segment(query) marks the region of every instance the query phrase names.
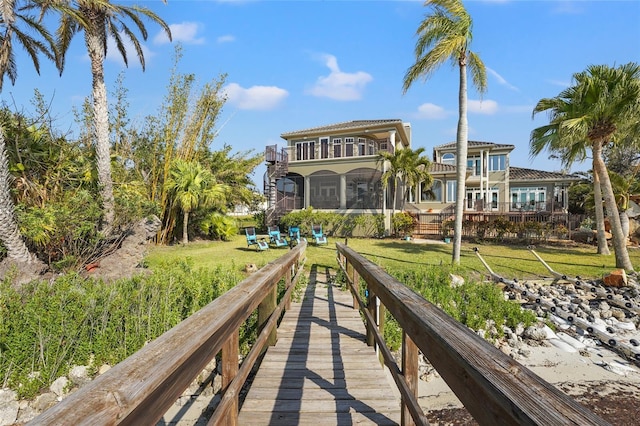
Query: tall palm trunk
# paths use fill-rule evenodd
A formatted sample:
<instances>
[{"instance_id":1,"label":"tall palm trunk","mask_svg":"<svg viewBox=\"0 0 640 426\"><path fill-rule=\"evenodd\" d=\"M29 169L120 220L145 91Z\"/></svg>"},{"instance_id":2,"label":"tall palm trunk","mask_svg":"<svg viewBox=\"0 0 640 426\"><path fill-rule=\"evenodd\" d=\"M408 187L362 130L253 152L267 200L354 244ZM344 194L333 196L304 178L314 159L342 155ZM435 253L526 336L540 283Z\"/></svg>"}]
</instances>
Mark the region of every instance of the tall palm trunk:
<instances>
[{"instance_id":1,"label":"tall palm trunk","mask_svg":"<svg viewBox=\"0 0 640 426\"><path fill-rule=\"evenodd\" d=\"M595 140L592 145L594 172L598 174L601 181L601 185L608 217L611 225L611 230L616 261L616 267L624 269L628 271L633 271L633 266L629 257L626 245L626 238L623 233L614 193L608 173L602 155L602 140Z\"/></svg>"},{"instance_id":2,"label":"tall palm trunk","mask_svg":"<svg viewBox=\"0 0 640 426\"><path fill-rule=\"evenodd\" d=\"M595 161L593 162L594 192L595 216L596 220L597 238L597 253L603 255L610 255L606 237L605 235L604 212L602 201L602 192L600 179L595 167Z\"/></svg>"},{"instance_id":3,"label":"tall palm trunk","mask_svg":"<svg viewBox=\"0 0 640 426\"><path fill-rule=\"evenodd\" d=\"M188 229L189 211L184 210L183 215L183 236L182 241L184 245L188 244Z\"/></svg>"},{"instance_id":4,"label":"tall palm trunk","mask_svg":"<svg viewBox=\"0 0 640 426\"><path fill-rule=\"evenodd\" d=\"M0 128L0 240L7 250L8 258L18 262L27 263L33 263L37 261L36 257L30 253L22 238L16 221L13 201L11 197L9 184L10 178L4 133L3 129Z\"/></svg>"},{"instance_id":5,"label":"tall palm trunk","mask_svg":"<svg viewBox=\"0 0 640 426\"><path fill-rule=\"evenodd\" d=\"M467 107L467 76L465 59L460 59L459 94L459 117L457 129L456 144L457 165L456 169L457 183L457 190L455 210L454 237L452 259L452 263L456 264L460 264L461 241L465 199L465 185L467 164L468 136Z\"/></svg>"},{"instance_id":6,"label":"tall palm trunk","mask_svg":"<svg viewBox=\"0 0 640 426\"><path fill-rule=\"evenodd\" d=\"M115 205L111 172L107 92L104 77L105 44L106 37L103 19L99 12L94 12L95 18L98 23L91 26L91 30L85 30L85 41L91 63L92 77L92 93L94 106L93 113L96 150L96 164L103 207L103 232L108 235L111 233L115 218Z\"/></svg>"}]
</instances>

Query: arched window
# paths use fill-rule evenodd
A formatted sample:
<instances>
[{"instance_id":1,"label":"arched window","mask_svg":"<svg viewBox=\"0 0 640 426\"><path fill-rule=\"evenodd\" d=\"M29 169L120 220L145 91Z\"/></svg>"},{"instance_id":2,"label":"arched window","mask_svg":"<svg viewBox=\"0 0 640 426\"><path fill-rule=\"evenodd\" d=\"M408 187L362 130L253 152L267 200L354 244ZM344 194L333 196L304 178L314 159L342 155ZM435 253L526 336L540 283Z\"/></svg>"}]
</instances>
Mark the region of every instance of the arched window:
<instances>
[{"instance_id":1,"label":"arched window","mask_svg":"<svg viewBox=\"0 0 640 426\"><path fill-rule=\"evenodd\" d=\"M451 153L446 153L442 155L442 163L444 164L455 165L455 154Z\"/></svg>"},{"instance_id":2,"label":"arched window","mask_svg":"<svg viewBox=\"0 0 640 426\"><path fill-rule=\"evenodd\" d=\"M368 168L361 168L350 171L346 175L346 207L349 209L382 209L382 196L381 171Z\"/></svg>"},{"instance_id":3,"label":"arched window","mask_svg":"<svg viewBox=\"0 0 640 426\"><path fill-rule=\"evenodd\" d=\"M334 172L327 170L321 170L310 175L309 180L310 199L309 200L310 206L319 209L338 209L340 205L339 194L339 182L340 180L339 175Z\"/></svg>"}]
</instances>

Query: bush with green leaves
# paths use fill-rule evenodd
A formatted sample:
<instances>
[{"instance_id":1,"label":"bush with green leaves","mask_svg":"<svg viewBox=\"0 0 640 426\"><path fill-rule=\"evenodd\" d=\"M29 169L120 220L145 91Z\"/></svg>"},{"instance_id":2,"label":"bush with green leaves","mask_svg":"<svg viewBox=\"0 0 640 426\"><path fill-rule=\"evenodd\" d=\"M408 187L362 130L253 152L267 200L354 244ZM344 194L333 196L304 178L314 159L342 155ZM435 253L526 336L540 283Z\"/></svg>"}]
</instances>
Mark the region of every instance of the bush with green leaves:
<instances>
[{"instance_id":1,"label":"bush with green leaves","mask_svg":"<svg viewBox=\"0 0 640 426\"><path fill-rule=\"evenodd\" d=\"M534 324L536 320L535 314L531 311L522 309L520 305L514 302L505 300L502 292L497 286L490 284L473 282L466 278L464 285L456 287L451 287L449 274L452 269L442 266L431 265L413 270L406 269L396 270L388 270L389 274L415 291L428 301L437 306L454 319L475 330L485 329L489 322L495 325L497 332L497 337L501 337L503 332L503 326L514 328L521 322L525 327ZM386 312L384 334L385 341L390 349L396 350L402 345L402 331L396 321L389 312ZM338 276L344 279L343 274Z\"/></svg>"},{"instance_id":2,"label":"bush with green leaves","mask_svg":"<svg viewBox=\"0 0 640 426\"><path fill-rule=\"evenodd\" d=\"M404 236L409 234L417 227L418 223L417 218L413 215L407 212L401 212L395 213L392 217L392 226L397 236Z\"/></svg>"},{"instance_id":3,"label":"bush with green leaves","mask_svg":"<svg viewBox=\"0 0 640 426\"><path fill-rule=\"evenodd\" d=\"M229 241L238 233L238 229L236 225L236 220L226 215L217 212L213 212L206 216L200 223L200 230L205 234L211 238L225 241Z\"/></svg>"},{"instance_id":4,"label":"bush with green leaves","mask_svg":"<svg viewBox=\"0 0 640 426\"><path fill-rule=\"evenodd\" d=\"M76 274L66 274L52 282L36 281L17 288L7 279L0 283L0 383L17 391L22 398L34 396L40 389L49 385L57 378L68 373L70 366L91 364L94 368L104 363L113 365L123 360L154 339L203 307L238 283L244 277L233 265L211 269L195 268L189 260L162 265L152 274L142 275L108 284L92 279L86 279ZM255 318L246 322L241 331L242 348L248 347L246 340L254 336Z\"/></svg>"}]
</instances>

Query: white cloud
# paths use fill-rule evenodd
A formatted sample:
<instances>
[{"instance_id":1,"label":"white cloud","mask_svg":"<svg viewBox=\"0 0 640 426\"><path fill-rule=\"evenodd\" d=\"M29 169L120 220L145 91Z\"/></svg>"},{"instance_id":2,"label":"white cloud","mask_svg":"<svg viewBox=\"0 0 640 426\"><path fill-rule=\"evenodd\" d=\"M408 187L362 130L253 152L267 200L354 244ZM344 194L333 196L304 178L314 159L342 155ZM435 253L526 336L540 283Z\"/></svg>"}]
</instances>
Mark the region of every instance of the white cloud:
<instances>
[{"instance_id":1,"label":"white cloud","mask_svg":"<svg viewBox=\"0 0 640 426\"><path fill-rule=\"evenodd\" d=\"M203 27L201 24L194 22L181 22L183 23L169 25L171 32L173 42L180 42L186 44L202 44L206 41L204 37L196 37ZM164 31L160 31L154 38L154 44L165 44L171 42Z\"/></svg>"},{"instance_id":2,"label":"white cloud","mask_svg":"<svg viewBox=\"0 0 640 426\"><path fill-rule=\"evenodd\" d=\"M498 105L496 101L488 100L481 101L479 100L468 100L468 111L474 113L489 115L495 114L498 110Z\"/></svg>"},{"instance_id":3,"label":"white cloud","mask_svg":"<svg viewBox=\"0 0 640 426\"><path fill-rule=\"evenodd\" d=\"M451 114L440 106L430 103L424 103L418 107L418 112L415 118L422 119L439 120L447 117Z\"/></svg>"},{"instance_id":4,"label":"white cloud","mask_svg":"<svg viewBox=\"0 0 640 426\"><path fill-rule=\"evenodd\" d=\"M228 34L230 35L227 35L219 36L216 40L219 44L231 42L235 41L235 36Z\"/></svg>"},{"instance_id":5,"label":"white cloud","mask_svg":"<svg viewBox=\"0 0 640 426\"><path fill-rule=\"evenodd\" d=\"M276 108L289 94L286 90L273 86L253 86L249 88L244 88L236 83L232 83L224 87L222 93L226 95L229 103L243 110L270 110Z\"/></svg>"},{"instance_id":6,"label":"white cloud","mask_svg":"<svg viewBox=\"0 0 640 426\"><path fill-rule=\"evenodd\" d=\"M331 71L328 76L319 77L314 86L306 92L312 95L319 97L325 97L336 100L345 101L359 100L366 85L373 80L372 76L366 72L360 71L353 73L348 73L340 71L336 57L332 55L326 54L319 57Z\"/></svg>"},{"instance_id":7,"label":"white cloud","mask_svg":"<svg viewBox=\"0 0 640 426\"><path fill-rule=\"evenodd\" d=\"M516 87L510 84L510 83L494 70L488 67L487 66L486 70L497 79L498 83L505 86L510 89L519 92L520 90Z\"/></svg>"}]
</instances>

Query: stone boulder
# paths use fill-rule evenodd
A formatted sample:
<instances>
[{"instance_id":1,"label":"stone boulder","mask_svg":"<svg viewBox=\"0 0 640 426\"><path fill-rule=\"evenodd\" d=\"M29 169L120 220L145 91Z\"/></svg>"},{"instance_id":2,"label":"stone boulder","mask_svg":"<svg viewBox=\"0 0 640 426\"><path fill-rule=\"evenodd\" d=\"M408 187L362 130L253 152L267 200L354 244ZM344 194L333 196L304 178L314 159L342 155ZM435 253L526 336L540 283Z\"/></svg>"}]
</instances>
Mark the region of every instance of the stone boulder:
<instances>
[{"instance_id":1,"label":"stone boulder","mask_svg":"<svg viewBox=\"0 0 640 426\"><path fill-rule=\"evenodd\" d=\"M623 287L627 285L628 281L627 276L624 269L617 269L606 275L603 278L604 285L612 287Z\"/></svg>"}]
</instances>

